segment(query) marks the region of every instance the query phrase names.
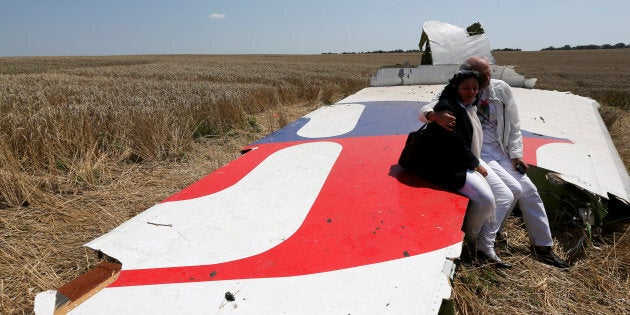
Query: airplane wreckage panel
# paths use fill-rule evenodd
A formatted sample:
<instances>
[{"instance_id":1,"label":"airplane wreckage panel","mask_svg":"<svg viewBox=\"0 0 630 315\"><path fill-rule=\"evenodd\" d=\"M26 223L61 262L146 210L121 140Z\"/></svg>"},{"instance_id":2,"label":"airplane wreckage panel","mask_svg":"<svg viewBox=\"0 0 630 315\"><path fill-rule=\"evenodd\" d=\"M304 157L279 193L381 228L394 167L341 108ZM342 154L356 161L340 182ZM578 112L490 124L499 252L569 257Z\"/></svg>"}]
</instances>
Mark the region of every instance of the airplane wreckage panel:
<instances>
[{"instance_id":1,"label":"airplane wreckage panel","mask_svg":"<svg viewBox=\"0 0 630 315\"><path fill-rule=\"evenodd\" d=\"M102 290L90 293L93 297L74 301L55 291L41 292L36 299L36 314L51 314L61 304L73 314L152 312L165 313L238 312L244 314L330 312L357 313L373 312L397 314L412 310L436 314L443 300L451 297L449 279L454 270L452 259L460 255L463 235L460 230L468 199L443 190L403 171L396 163L409 131L419 128L418 109L436 96L444 85L410 85L366 88L334 105L322 107L243 149L242 156L86 245L119 261L123 265ZM592 100L562 92L512 88L520 111L524 137L525 159L528 163L559 174L566 181L602 197L611 194L628 201L630 181Z\"/></svg>"},{"instance_id":2,"label":"airplane wreckage panel","mask_svg":"<svg viewBox=\"0 0 630 315\"><path fill-rule=\"evenodd\" d=\"M52 313L58 303L74 314L151 312L174 313L239 312L245 314L274 313L363 313L372 312L398 314L413 310L436 314L443 300L450 297L449 279L453 271L453 259L460 255L463 235L460 231L468 199L439 188L402 170L396 163L409 131L418 128L417 112L427 99L411 101L398 100L395 93L381 100L345 101L319 109L245 148L242 156L86 245L119 261L122 266L107 286L80 304L54 291L40 293L36 299L36 313Z\"/></svg>"}]
</instances>

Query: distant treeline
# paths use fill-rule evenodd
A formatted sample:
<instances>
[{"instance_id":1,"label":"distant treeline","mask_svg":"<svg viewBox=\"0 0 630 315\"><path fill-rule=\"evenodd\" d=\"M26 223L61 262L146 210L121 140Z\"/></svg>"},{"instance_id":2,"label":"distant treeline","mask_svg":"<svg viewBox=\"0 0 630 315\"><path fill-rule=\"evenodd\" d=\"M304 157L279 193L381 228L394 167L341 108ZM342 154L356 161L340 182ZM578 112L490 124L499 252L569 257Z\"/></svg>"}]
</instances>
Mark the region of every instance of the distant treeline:
<instances>
[{"instance_id":1,"label":"distant treeline","mask_svg":"<svg viewBox=\"0 0 630 315\"><path fill-rule=\"evenodd\" d=\"M630 44L618 43L614 45L609 44L599 45L581 45L575 46L565 45L562 47L556 48L552 46L540 50L576 50L597 49L613 49L626 48L630 48Z\"/></svg>"},{"instance_id":2,"label":"distant treeline","mask_svg":"<svg viewBox=\"0 0 630 315\"><path fill-rule=\"evenodd\" d=\"M495 49L491 51L521 51L521 49L515 48L504 48L502 49Z\"/></svg>"},{"instance_id":3,"label":"distant treeline","mask_svg":"<svg viewBox=\"0 0 630 315\"><path fill-rule=\"evenodd\" d=\"M540 50L575 50L598 49L609 49L630 48L630 44L618 43L613 45L609 44L599 45L582 45L574 46L566 45L557 48L552 46L545 48ZM335 53L331 52L321 53L325 55L330 54L364 54L387 53L417 53L421 52L417 49L405 50L399 49L394 50L388 50L390 51L381 50L361 52L349 52ZM518 48L503 48L501 49L494 49L491 51L523 51Z\"/></svg>"},{"instance_id":4,"label":"distant treeline","mask_svg":"<svg viewBox=\"0 0 630 315\"><path fill-rule=\"evenodd\" d=\"M408 50L397 49L397 50L384 51L384 50L371 51L363 52L352 52L332 53L334 52L323 53L321 53L325 55L328 54L365 54L384 53L415 53L420 52L420 51L416 49Z\"/></svg>"}]
</instances>

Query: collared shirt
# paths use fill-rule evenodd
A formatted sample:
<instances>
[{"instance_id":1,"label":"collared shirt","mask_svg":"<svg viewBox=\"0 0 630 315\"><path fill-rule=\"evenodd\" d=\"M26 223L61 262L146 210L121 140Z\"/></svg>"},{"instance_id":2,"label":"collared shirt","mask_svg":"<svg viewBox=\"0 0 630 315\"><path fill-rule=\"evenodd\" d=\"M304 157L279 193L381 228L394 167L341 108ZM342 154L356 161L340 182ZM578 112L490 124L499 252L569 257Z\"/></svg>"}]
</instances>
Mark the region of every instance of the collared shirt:
<instances>
[{"instance_id":1,"label":"collared shirt","mask_svg":"<svg viewBox=\"0 0 630 315\"><path fill-rule=\"evenodd\" d=\"M497 118L496 111L497 113L496 103L490 102L477 110L477 115L480 120L483 132L483 143L481 155L482 159L485 161L497 160L506 155L501 147L498 137L497 130Z\"/></svg>"},{"instance_id":2,"label":"collared shirt","mask_svg":"<svg viewBox=\"0 0 630 315\"><path fill-rule=\"evenodd\" d=\"M523 154L522 138L520 130L520 120L518 116L518 112L509 85L503 81L492 79L489 86L480 91L482 100L479 104L488 104L484 108L480 108L477 115L483 124L484 136L484 143L482 149L482 158L487 162L490 160L499 160L505 158L522 158Z\"/></svg>"}]
</instances>

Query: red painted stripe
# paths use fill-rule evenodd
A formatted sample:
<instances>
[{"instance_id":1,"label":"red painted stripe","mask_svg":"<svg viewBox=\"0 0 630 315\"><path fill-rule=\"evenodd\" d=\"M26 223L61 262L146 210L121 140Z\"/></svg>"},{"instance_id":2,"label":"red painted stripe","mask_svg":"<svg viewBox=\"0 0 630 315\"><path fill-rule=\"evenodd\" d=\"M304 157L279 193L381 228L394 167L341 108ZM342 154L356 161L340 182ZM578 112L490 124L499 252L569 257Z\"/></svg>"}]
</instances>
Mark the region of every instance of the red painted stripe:
<instances>
[{"instance_id":1,"label":"red painted stripe","mask_svg":"<svg viewBox=\"0 0 630 315\"><path fill-rule=\"evenodd\" d=\"M534 165L538 166L537 156L536 151L541 147L547 144L554 143L572 143L570 140L553 138L533 137L523 137L524 160L527 164Z\"/></svg>"},{"instance_id":2,"label":"red painted stripe","mask_svg":"<svg viewBox=\"0 0 630 315\"><path fill-rule=\"evenodd\" d=\"M341 144L343 149L318 197L302 225L296 232L279 245L263 253L233 261L209 265L176 267L121 271L119 278L109 287L146 285L206 281L296 276L331 271L399 259L443 248L461 242L463 234L460 230L468 201L464 197L440 190L417 177L401 171L397 160L407 135L336 139L330 140ZM235 183L270 154L292 144L286 143L265 144L236 160L167 200L178 200L197 197L221 190Z\"/></svg>"}]
</instances>

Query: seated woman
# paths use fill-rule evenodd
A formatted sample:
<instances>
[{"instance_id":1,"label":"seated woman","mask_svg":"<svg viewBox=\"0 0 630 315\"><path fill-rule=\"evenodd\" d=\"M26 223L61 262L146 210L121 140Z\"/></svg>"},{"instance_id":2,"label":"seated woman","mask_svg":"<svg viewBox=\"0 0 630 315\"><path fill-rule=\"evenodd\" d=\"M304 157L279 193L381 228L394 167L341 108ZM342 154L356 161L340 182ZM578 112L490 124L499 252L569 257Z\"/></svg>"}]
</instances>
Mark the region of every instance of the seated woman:
<instances>
[{"instance_id":1,"label":"seated woman","mask_svg":"<svg viewBox=\"0 0 630 315\"><path fill-rule=\"evenodd\" d=\"M499 268L510 268L509 264L502 262L495 253L493 240L492 231L489 227L495 218L495 199L491 188L485 178L488 172L479 158L483 135L480 122L476 114L476 104L481 78L478 72L465 70L456 73L442 91L438 102L434 108L435 111L450 111L456 118L456 123L452 123L450 131L430 122L426 128L431 137L430 147L426 148L429 162L418 170L421 176L434 183L459 192L469 198L470 202L465 218L463 230L466 236L466 241L470 247L475 249L475 256L481 261L494 263Z\"/></svg>"}]
</instances>

